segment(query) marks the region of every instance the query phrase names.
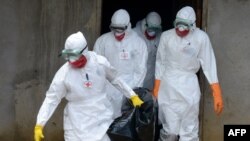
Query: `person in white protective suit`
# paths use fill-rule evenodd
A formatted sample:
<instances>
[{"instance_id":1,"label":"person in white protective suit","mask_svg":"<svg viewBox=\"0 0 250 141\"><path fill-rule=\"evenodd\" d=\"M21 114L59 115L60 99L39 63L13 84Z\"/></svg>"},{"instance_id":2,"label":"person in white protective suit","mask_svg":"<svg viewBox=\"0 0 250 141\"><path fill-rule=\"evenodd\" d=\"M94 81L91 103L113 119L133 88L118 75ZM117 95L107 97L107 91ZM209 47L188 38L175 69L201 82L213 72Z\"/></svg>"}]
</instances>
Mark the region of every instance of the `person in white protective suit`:
<instances>
[{"instance_id":1,"label":"person in white protective suit","mask_svg":"<svg viewBox=\"0 0 250 141\"><path fill-rule=\"evenodd\" d=\"M100 36L96 41L94 45L94 49L93 49L96 53L101 55L107 58L111 65L115 67L121 75L122 79L133 89L137 87L142 87L143 83L146 73L146 64L148 55L147 51L147 47L145 41L136 34L131 28L130 17L128 13L125 9L120 9L116 11L112 15L110 27L111 31ZM112 106L115 110L114 117L115 118L121 115L121 108L123 97L118 93L120 93L117 89L112 86L108 84L107 86L109 98L114 102Z\"/></svg>"},{"instance_id":2,"label":"person in white protective suit","mask_svg":"<svg viewBox=\"0 0 250 141\"><path fill-rule=\"evenodd\" d=\"M110 107L111 103L107 97L107 93L105 87L106 82L108 81L118 89L127 97L131 99L134 106L140 106L143 102L125 82L121 78L115 69L110 64L105 57L98 55L94 52L88 50L86 39L80 31L69 36L66 40L64 49L61 54L67 61L56 73L50 86L46 94L46 97L38 113L36 125L34 131L34 135L35 141L40 141L43 137L43 128L53 113L63 97L65 97L68 102L64 110L64 135L65 141L108 141L110 140L106 132L113 121L112 114L113 116L113 111Z\"/></svg>"},{"instance_id":3,"label":"person in white protective suit","mask_svg":"<svg viewBox=\"0 0 250 141\"><path fill-rule=\"evenodd\" d=\"M198 120L200 96L201 95L198 81L196 73L201 67L211 87L214 103L214 111L218 116L223 110L223 103L221 91L217 76L216 60L210 40L207 34L203 31L196 27L195 20L196 22L196 15L192 7L186 6L179 10L176 16L174 23L175 28L163 32L161 36L156 59L156 69L155 76L156 78L153 92L154 96L158 98L159 110L159 120L162 124L163 127L160 132L160 137L159 141L177 141L179 135L179 141L198 141L199 119Z\"/></svg>"},{"instance_id":4,"label":"person in white protective suit","mask_svg":"<svg viewBox=\"0 0 250 141\"><path fill-rule=\"evenodd\" d=\"M154 11L147 14L146 18L137 22L136 27L133 28L133 30L137 32L138 35L144 39L147 45L148 56L147 63L147 72L143 83L143 87L148 89L152 91L153 89L155 77L154 78L155 70L155 65L157 48L159 43L159 41L162 31L161 23L161 19L160 15L156 12L155 13Z\"/></svg>"}]
</instances>

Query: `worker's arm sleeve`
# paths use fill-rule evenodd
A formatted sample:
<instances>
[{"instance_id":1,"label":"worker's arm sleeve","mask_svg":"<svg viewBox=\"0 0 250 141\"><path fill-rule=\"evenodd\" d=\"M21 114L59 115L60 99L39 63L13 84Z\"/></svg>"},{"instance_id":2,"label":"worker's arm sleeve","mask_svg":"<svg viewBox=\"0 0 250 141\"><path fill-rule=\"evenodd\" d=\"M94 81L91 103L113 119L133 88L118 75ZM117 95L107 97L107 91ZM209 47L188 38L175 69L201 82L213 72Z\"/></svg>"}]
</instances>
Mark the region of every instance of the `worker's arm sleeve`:
<instances>
[{"instance_id":1,"label":"worker's arm sleeve","mask_svg":"<svg viewBox=\"0 0 250 141\"><path fill-rule=\"evenodd\" d=\"M161 36L159 44L157 51L156 58L155 73L155 79L160 80L161 80L161 78L163 74L165 68L164 65L165 61L164 60L164 54L166 54L166 51L163 49L166 47L165 44L165 36Z\"/></svg>"},{"instance_id":2,"label":"worker's arm sleeve","mask_svg":"<svg viewBox=\"0 0 250 141\"><path fill-rule=\"evenodd\" d=\"M204 34L203 39L203 43L200 44L203 46L201 46L198 57L199 57L202 68L203 71L209 83L212 90L212 93L214 101L214 110L217 115L219 115L222 113L223 109L223 102L221 90L218 80L217 73L216 61L213 49L211 43L207 34Z\"/></svg>"},{"instance_id":3,"label":"worker's arm sleeve","mask_svg":"<svg viewBox=\"0 0 250 141\"><path fill-rule=\"evenodd\" d=\"M200 61L202 69L209 83L209 84L218 83L217 71L216 62L216 61L213 49L210 41L208 36L204 32L203 41L201 44L201 47L199 52L198 57Z\"/></svg>"},{"instance_id":4,"label":"worker's arm sleeve","mask_svg":"<svg viewBox=\"0 0 250 141\"><path fill-rule=\"evenodd\" d=\"M64 84L65 73L66 73L65 69L63 69L61 68L56 74L47 92L46 91L46 96L44 101L43 102L42 106L40 108L39 112L37 116L37 120L36 124L38 125L45 126L45 125L49 119L52 115L58 105L63 97L65 96L66 92L66 88Z\"/></svg>"},{"instance_id":5,"label":"worker's arm sleeve","mask_svg":"<svg viewBox=\"0 0 250 141\"><path fill-rule=\"evenodd\" d=\"M120 75L116 69L112 66L110 64L105 57L99 57L99 59L98 59L100 64L104 67L106 73L106 77L109 82L120 91L128 98L132 97L132 96L136 95L132 89L125 83L120 76Z\"/></svg>"}]
</instances>

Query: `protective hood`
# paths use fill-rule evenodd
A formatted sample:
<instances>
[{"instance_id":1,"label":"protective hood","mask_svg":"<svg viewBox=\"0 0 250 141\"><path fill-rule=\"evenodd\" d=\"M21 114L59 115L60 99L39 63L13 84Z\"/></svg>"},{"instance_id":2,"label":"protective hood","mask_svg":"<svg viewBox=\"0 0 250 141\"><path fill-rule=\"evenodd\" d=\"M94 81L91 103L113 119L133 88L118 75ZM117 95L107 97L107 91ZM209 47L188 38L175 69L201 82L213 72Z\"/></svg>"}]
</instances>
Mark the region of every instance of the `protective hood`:
<instances>
[{"instance_id":1,"label":"protective hood","mask_svg":"<svg viewBox=\"0 0 250 141\"><path fill-rule=\"evenodd\" d=\"M183 22L187 24L188 24L189 28L191 31L195 30L196 26L196 16L195 12L193 8L189 6L186 6L184 7L177 12L176 18L174 24L176 27L175 23L176 24L179 22Z\"/></svg>"},{"instance_id":2,"label":"protective hood","mask_svg":"<svg viewBox=\"0 0 250 141\"><path fill-rule=\"evenodd\" d=\"M120 9L116 11L113 15L111 19L111 26L116 27L124 27L129 25L130 23L130 17L127 11L123 9Z\"/></svg>"},{"instance_id":3,"label":"protective hood","mask_svg":"<svg viewBox=\"0 0 250 141\"><path fill-rule=\"evenodd\" d=\"M113 31L115 34L114 34L116 39L119 41L121 41L131 30L130 16L129 15L127 11L123 9L120 9L116 11L113 15L111 19L111 22L110 27L111 31ZM114 32L120 31L118 30L120 30L122 31L118 33L119 35L117 37L117 33Z\"/></svg>"},{"instance_id":4,"label":"protective hood","mask_svg":"<svg viewBox=\"0 0 250 141\"><path fill-rule=\"evenodd\" d=\"M178 11L177 16L176 14L176 18L177 18L189 21L190 23L194 23L196 20L196 16L195 12L193 8L189 6L186 6L184 7Z\"/></svg>"},{"instance_id":5,"label":"protective hood","mask_svg":"<svg viewBox=\"0 0 250 141\"><path fill-rule=\"evenodd\" d=\"M161 18L159 14L155 12L151 12L142 20L141 21L141 29L144 34L146 30L150 31L154 31L154 32L158 33L162 31L161 22Z\"/></svg>"},{"instance_id":6,"label":"protective hood","mask_svg":"<svg viewBox=\"0 0 250 141\"><path fill-rule=\"evenodd\" d=\"M79 30L79 32L72 34L66 39L64 48L66 49L64 50L69 50L80 51L84 49L85 50L81 53L84 54L86 54L88 51L87 42L85 38L81 32ZM83 48L87 48L85 49Z\"/></svg>"},{"instance_id":7,"label":"protective hood","mask_svg":"<svg viewBox=\"0 0 250 141\"><path fill-rule=\"evenodd\" d=\"M155 12L150 12L146 17L146 22L149 28L150 27L161 28L161 18L159 14Z\"/></svg>"}]
</instances>

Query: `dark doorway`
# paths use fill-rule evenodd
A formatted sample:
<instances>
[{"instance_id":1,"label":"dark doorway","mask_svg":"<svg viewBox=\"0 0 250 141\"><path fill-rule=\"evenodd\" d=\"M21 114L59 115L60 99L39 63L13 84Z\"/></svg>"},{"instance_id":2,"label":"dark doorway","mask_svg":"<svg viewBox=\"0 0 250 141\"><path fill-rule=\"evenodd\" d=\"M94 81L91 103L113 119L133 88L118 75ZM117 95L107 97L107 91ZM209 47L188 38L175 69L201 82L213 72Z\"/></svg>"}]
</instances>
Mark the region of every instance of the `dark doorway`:
<instances>
[{"instance_id":1,"label":"dark doorway","mask_svg":"<svg viewBox=\"0 0 250 141\"><path fill-rule=\"evenodd\" d=\"M184 6L191 6L194 8L197 15L197 25L199 28L201 24L202 6L202 0L150 0L103 0L102 9L101 30L101 34L111 31L109 29L110 22L112 16L115 11L122 8L127 10L130 15L131 23L133 28L135 26L136 22L144 18L149 12L154 11L159 13L162 19L162 26L164 31L173 27L173 22L175 18L177 11Z\"/></svg>"},{"instance_id":2,"label":"dark doorway","mask_svg":"<svg viewBox=\"0 0 250 141\"><path fill-rule=\"evenodd\" d=\"M173 21L175 20L176 14L181 8L185 6L189 6L193 7L196 13L196 26L200 28L201 28L202 22L202 18L203 0L102 0L102 8L101 29L101 34L105 33L110 31L109 27L113 13L117 10L122 8L127 10L130 16L130 20L132 25L132 28L135 27L137 21L141 20L146 17L146 16L149 12L154 11L160 14L162 21L163 32L164 31L173 28ZM200 116L200 131L200 137L202 137L202 124L203 102L203 96L201 97ZM201 90L203 93L203 84L205 80L204 76L200 71L197 73L200 83Z\"/></svg>"}]
</instances>

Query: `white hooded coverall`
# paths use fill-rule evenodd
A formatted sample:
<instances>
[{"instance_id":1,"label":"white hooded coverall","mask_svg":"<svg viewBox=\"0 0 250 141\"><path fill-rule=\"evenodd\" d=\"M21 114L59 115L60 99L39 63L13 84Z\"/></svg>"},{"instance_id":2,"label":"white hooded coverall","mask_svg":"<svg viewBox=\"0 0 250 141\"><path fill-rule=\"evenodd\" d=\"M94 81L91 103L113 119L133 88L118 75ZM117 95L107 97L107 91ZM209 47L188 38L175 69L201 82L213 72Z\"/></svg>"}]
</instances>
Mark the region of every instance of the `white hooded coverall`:
<instances>
[{"instance_id":1,"label":"white hooded coverall","mask_svg":"<svg viewBox=\"0 0 250 141\"><path fill-rule=\"evenodd\" d=\"M39 111L37 118L37 124L40 125L45 126L46 123L52 115L59 103L64 96L68 102L64 110L64 129L65 131L64 136L66 141L108 141L110 140L106 133L106 132L110 125L113 121L112 117L113 113L109 99L107 98L106 87L106 82L107 80L123 93L128 98L135 94L131 88L127 86L119 76L117 72L104 57L96 54L95 52L88 51L83 53L87 59L86 65L82 68L73 68L68 62L63 65L56 73L50 86L46 94L46 97ZM87 87L84 85L87 80L93 83L91 87ZM86 75L88 74L88 80L86 76Z\"/></svg>"},{"instance_id":2,"label":"white hooded coverall","mask_svg":"<svg viewBox=\"0 0 250 141\"><path fill-rule=\"evenodd\" d=\"M113 25L126 25L128 26L125 32L125 36L123 40L119 41L116 40L112 31L104 34L97 39L94 46L94 51L99 54L107 58L111 65L116 68L117 71L121 74L121 78L132 88L138 87L142 87L143 83L146 73L146 64L148 55L146 43L131 29L130 18L126 10L121 9L116 11L113 15L111 20ZM119 91L111 85L107 85L108 92L111 100L115 100L111 103L115 104L112 106L116 112L113 118L115 118L121 115L121 111L122 97ZM127 55L127 57L122 57L122 55Z\"/></svg>"},{"instance_id":3,"label":"white hooded coverall","mask_svg":"<svg viewBox=\"0 0 250 141\"><path fill-rule=\"evenodd\" d=\"M182 38L177 35L174 29L163 32L161 37L157 53L156 64L156 79L161 80L158 96L159 112L159 119L163 126L161 133L161 137L160 141L176 141L178 134L180 137L179 141L198 141L199 120L198 117L199 112L200 90L196 73L201 67L209 83L217 83L218 81L217 75L216 62L214 54L208 35L198 28L193 28L188 35ZM176 16L180 15L184 18L195 22L195 12L188 7L182 8Z\"/></svg>"},{"instance_id":4,"label":"white hooded coverall","mask_svg":"<svg viewBox=\"0 0 250 141\"><path fill-rule=\"evenodd\" d=\"M155 77L155 70L156 54L159 42L160 36L161 36L161 32L157 33L155 38L150 40L145 36L146 26L146 19L147 17L148 22L152 22L151 23L156 25L161 26L161 17L155 12L150 12L147 16L145 19L142 20L137 22L136 27L132 29L142 38L143 38L146 43L147 47L148 54L147 65L147 72L143 83L143 87L148 89L151 90L153 89Z\"/></svg>"}]
</instances>

